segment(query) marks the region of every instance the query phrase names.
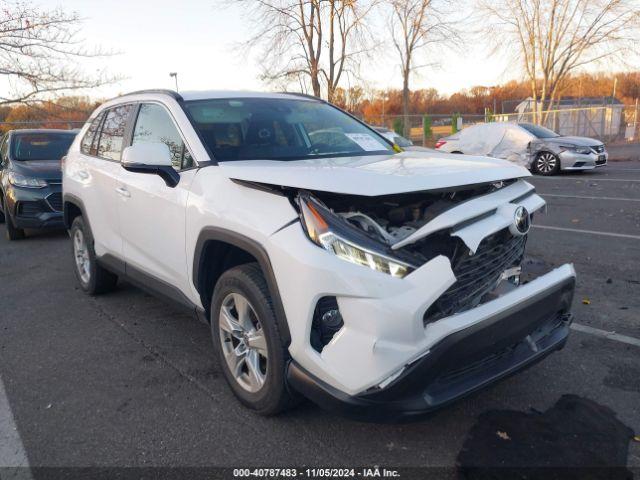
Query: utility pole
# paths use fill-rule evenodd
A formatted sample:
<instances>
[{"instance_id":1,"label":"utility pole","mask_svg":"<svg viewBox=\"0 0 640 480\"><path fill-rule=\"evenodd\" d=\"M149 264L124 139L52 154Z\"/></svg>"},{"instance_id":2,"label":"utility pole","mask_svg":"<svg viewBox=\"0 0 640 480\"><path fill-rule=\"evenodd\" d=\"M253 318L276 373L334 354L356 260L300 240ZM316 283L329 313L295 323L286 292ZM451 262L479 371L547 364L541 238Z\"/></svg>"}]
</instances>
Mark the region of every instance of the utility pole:
<instances>
[{"instance_id":1,"label":"utility pole","mask_svg":"<svg viewBox=\"0 0 640 480\"><path fill-rule=\"evenodd\" d=\"M175 82L175 87L177 93L178 91L178 73L176 72L171 72L170 71L169 76L174 78Z\"/></svg>"}]
</instances>

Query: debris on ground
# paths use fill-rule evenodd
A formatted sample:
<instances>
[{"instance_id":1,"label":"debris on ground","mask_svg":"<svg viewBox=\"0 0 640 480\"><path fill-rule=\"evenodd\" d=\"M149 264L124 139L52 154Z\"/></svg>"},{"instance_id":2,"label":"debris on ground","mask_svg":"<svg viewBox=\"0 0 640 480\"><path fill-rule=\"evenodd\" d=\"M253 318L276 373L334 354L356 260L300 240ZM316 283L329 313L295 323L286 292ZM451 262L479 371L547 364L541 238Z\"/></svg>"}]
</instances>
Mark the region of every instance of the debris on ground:
<instances>
[{"instance_id":1,"label":"debris on ground","mask_svg":"<svg viewBox=\"0 0 640 480\"><path fill-rule=\"evenodd\" d=\"M473 480L507 478L525 478L529 480L590 479L633 479L632 473L626 468L629 443L634 438L634 432L620 421L612 410L591 400L574 395L563 395L558 402L544 413L503 410L483 413L469 432L457 459L458 468L462 478ZM507 433L511 441L505 441L499 433Z\"/></svg>"},{"instance_id":2,"label":"debris on ground","mask_svg":"<svg viewBox=\"0 0 640 480\"><path fill-rule=\"evenodd\" d=\"M586 298L585 297L582 301L583 304L586 305L590 305L591 302L590 299Z\"/></svg>"}]
</instances>

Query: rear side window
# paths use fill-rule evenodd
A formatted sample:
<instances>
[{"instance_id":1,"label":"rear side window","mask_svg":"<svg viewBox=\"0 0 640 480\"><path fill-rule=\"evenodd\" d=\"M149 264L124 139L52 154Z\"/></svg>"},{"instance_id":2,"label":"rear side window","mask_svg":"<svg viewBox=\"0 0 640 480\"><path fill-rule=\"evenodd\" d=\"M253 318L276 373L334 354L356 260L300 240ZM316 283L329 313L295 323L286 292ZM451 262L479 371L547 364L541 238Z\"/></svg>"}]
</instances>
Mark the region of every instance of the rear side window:
<instances>
[{"instance_id":1,"label":"rear side window","mask_svg":"<svg viewBox=\"0 0 640 480\"><path fill-rule=\"evenodd\" d=\"M97 155L102 158L119 161L123 147L124 135L127 123L128 117L131 111L132 105L121 105L108 110L101 130L97 150Z\"/></svg>"},{"instance_id":2,"label":"rear side window","mask_svg":"<svg viewBox=\"0 0 640 480\"><path fill-rule=\"evenodd\" d=\"M101 112L92 122L86 132L82 140L81 145L81 152L87 155L95 155L96 151L97 141L94 142L95 137L104 116L104 112Z\"/></svg>"},{"instance_id":3,"label":"rear side window","mask_svg":"<svg viewBox=\"0 0 640 480\"><path fill-rule=\"evenodd\" d=\"M133 135L132 144L141 143L165 143L168 147L171 154L173 167L177 170L188 168L193 166L193 159L185 145L180 134L175 125L171 117L163 106L156 104L141 104Z\"/></svg>"}]
</instances>

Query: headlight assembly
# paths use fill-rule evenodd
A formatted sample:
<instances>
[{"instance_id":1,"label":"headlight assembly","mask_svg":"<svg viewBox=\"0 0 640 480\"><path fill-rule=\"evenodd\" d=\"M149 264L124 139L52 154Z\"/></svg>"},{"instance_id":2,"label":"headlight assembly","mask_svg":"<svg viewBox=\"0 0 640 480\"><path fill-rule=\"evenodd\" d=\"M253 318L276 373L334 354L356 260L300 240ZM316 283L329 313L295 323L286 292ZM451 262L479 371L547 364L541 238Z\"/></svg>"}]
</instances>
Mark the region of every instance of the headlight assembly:
<instances>
[{"instance_id":1,"label":"headlight assembly","mask_svg":"<svg viewBox=\"0 0 640 480\"><path fill-rule=\"evenodd\" d=\"M301 221L309 239L322 248L342 259L355 264L368 267L376 271L388 274L394 277L403 278L416 268L408 263L380 252L373 248L373 241L349 225L342 219L335 215L311 196L306 194L301 194L298 198L301 215Z\"/></svg>"},{"instance_id":2,"label":"headlight assembly","mask_svg":"<svg viewBox=\"0 0 640 480\"><path fill-rule=\"evenodd\" d=\"M8 172L8 179L11 184L18 187L31 188L43 188L47 186L47 182L43 179L25 176L19 173L13 172Z\"/></svg>"},{"instance_id":3,"label":"headlight assembly","mask_svg":"<svg viewBox=\"0 0 640 480\"><path fill-rule=\"evenodd\" d=\"M587 155L592 153L592 151L590 147L580 146L562 146L561 148L564 150L570 151L579 154L583 154Z\"/></svg>"}]
</instances>

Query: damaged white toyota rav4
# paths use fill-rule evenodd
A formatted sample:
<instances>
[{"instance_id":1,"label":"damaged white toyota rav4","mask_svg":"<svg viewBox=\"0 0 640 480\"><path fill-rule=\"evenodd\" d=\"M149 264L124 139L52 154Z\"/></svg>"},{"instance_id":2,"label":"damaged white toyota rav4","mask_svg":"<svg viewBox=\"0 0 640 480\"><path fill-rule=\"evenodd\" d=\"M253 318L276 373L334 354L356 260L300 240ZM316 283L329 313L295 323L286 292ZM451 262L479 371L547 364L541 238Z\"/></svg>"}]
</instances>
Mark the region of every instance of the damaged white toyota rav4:
<instances>
[{"instance_id":1,"label":"damaged white toyota rav4","mask_svg":"<svg viewBox=\"0 0 640 480\"><path fill-rule=\"evenodd\" d=\"M387 421L416 418L536 362L564 345L568 336L575 274L570 264L544 272L527 272L523 257L532 215L546 204L525 179L531 174L523 168L502 160L423 152L404 152L363 123L322 100L291 94L143 91L110 100L95 111L71 147L64 164L64 217L72 239L75 270L82 289L91 295L113 289L119 276L186 306L210 324L220 367L238 400L262 414L277 414L303 395L322 406L357 418Z\"/></svg>"}]
</instances>

